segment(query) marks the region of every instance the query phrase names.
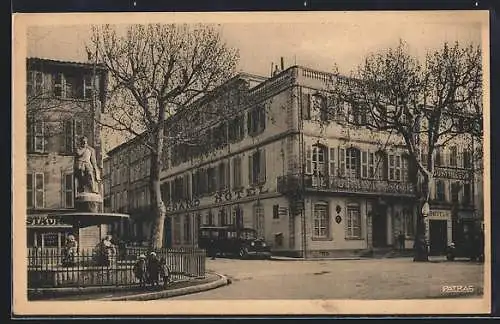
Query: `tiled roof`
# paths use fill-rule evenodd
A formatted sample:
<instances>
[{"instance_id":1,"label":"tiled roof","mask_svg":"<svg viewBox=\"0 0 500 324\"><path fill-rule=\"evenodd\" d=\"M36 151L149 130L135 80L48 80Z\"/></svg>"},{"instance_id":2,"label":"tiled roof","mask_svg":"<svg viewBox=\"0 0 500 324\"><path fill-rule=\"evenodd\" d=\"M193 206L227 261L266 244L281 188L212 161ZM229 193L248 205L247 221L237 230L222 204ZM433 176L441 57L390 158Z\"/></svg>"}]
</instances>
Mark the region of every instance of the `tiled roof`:
<instances>
[{"instance_id":1,"label":"tiled roof","mask_svg":"<svg viewBox=\"0 0 500 324\"><path fill-rule=\"evenodd\" d=\"M27 59L27 63L44 63L54 65L62 65L78 67L85 68L93 68L94 64L95 63L89 62L84 62L68 61L49 59L45 58L33 57L28 57ZM105 66L102 64L98 64L95 66L99 69L105 69Z\"/></svg>"}]
</instances>

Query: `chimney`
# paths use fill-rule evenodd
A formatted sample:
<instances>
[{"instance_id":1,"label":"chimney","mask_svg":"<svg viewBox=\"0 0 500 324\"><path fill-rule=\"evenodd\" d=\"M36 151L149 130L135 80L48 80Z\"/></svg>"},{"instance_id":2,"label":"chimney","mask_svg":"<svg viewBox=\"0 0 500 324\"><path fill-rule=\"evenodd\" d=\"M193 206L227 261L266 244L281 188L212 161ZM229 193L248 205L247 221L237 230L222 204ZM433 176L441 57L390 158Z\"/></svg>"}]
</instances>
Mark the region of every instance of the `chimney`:
<instances>
[{"instance_id":1,"label":"chimney","mask_svg":"<svg viewBox=\"0 0 500 324\"><path fill-rule=\"evenodd\" d=\"M284 69L284 59L285 58L281 57L281 71L285 70Z\"/></svg>"}]
</instances>

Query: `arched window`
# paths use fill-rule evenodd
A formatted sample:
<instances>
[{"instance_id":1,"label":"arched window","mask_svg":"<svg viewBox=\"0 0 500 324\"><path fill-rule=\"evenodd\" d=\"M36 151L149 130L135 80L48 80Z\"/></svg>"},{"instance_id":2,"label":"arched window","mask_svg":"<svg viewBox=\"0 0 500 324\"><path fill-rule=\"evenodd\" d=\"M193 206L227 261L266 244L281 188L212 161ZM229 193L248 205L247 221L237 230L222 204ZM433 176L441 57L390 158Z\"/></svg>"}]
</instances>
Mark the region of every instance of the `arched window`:
<instances>
[{"instance_id":1,"label":"arched window","mask_svg":"<svg viewBox=\"0 0 500 324\"><path fill-rule=\"evenodd\" d=\"M329 210L329 206L327 202L320 201L320 202L315 203L314 207L313 218L313 238L328 238L330 232L329 228L330 220Z\"/></svg>"}]
</instances>

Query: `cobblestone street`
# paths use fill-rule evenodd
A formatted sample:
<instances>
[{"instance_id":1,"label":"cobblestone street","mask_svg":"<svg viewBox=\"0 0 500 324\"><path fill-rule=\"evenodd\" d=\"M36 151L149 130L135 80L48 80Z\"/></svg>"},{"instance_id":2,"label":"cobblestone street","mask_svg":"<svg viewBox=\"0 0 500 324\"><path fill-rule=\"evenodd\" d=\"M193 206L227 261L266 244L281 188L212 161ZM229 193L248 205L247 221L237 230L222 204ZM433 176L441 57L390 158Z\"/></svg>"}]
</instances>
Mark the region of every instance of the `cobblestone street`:
<instances>
[{"instance_id":1,"label":"cobblestone street","mask_svg":"<svg viewBox=\"0 0 500 324\"><path fill-rule=\"evenodd\" d=\"M249 299L398 299L441 298L453 295L443 292L443 286L472 286L473 293L468 297L483 295L483 264L463 261L448 262L437 260L427 263L414 263L411 258L394 259L345 260L311 261L237 260L227 259L207 260L207 268L227 276L233 280L231 285L202 293L177 297L172 300ZM467 294L454 294L465 298Z\"/></svg>"}]
</instances>

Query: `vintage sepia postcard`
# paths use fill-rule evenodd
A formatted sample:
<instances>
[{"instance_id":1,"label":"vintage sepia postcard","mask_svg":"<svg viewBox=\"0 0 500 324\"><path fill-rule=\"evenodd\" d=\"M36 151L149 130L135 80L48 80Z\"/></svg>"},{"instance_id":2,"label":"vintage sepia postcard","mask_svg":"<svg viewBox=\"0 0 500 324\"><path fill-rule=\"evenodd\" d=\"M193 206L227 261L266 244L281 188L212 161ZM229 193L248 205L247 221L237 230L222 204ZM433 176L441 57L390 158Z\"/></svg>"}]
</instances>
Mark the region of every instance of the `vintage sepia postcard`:
<instances>
[{"instance_id":1,"label":"vintage sepia postcard","mask_svg":"<svg viewBox=\"0 0 500 324\"><path fill-rule=\"evenodd\" d=\"M13 14L13 45L13 310L16 315L110 315L397 314L483 314L491 312L489 110L489 15L487 11L460 11L342 12Z\"/></svg>"}]
</instances>

